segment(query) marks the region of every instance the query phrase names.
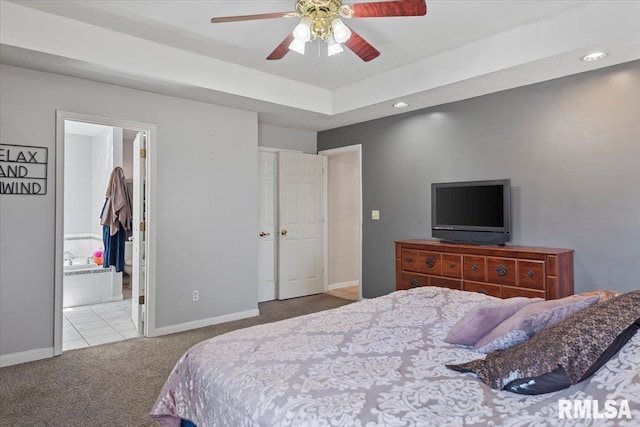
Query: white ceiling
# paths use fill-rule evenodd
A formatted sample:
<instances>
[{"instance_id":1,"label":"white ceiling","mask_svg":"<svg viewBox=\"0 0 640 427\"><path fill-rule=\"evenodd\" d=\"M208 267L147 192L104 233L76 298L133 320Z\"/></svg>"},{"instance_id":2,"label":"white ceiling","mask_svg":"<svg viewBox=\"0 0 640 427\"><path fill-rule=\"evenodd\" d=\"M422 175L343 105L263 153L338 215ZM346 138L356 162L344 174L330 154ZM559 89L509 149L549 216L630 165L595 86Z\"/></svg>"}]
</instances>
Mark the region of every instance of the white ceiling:
<instances>
[{"instance_id":1,"label":"white ceiling","mask_svg":"<svg viewBox=\"0 0 640 427\"><path fill-rule=\"evenodd\" d=\"M66 120L65 123L65 134L71 134L85 136L94 136L101 132L110 126L108 126L91 123ZM123 129L123 141L130 142L134 140L138 133L138 131L127 129Z\"/></svg>"},{"instance_id":2,"label":"white ceiling","mask_svg":"<svg viewBox=\"0 0 640 427\"><path fill-rule=\"evenodd\" d=\"M89 136L91 137L96 135L102 131L107 128L107 126L90 123L82 122L71 121L67 120L65 123L65 133L70 134L85 136Z\"/></svg>"},{"instance_id":3,"label":"white ceiling","mask_svg":"<svg viewBox=\"0 0 640 427\"><path fill-rule=\"evenodd\" d=\"M260 122L301 129L323 130L462 99L625 62L640 59L640 1L427 1L427 16L355 19L346 22L382 53L379 57L366 64L349 51L327 58L325 45L312 44L304 56L291 52L278 62L264 59L291 31L298 21L286 18L218 24L210 24L210 17L292 11L294 1L104 1L1 1L0 5L0 62L69 75L259 112ZM577 58L594 50L606 50L610 55L602 61L584 64ZM409 109L395 110L390 105L401 98L410 103Z\"/></svg>"}]
</instances>

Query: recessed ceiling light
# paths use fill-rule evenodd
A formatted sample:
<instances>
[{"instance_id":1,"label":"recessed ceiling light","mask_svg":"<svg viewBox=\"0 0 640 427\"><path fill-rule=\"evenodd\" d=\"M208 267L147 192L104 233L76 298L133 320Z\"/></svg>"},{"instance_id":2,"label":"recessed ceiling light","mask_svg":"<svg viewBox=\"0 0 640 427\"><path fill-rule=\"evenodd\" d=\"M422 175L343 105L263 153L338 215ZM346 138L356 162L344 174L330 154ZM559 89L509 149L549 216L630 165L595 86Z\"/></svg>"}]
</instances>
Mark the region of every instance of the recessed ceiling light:
<instances>
[{"instance_id":1,"label":"recessed ceiling light","mask_svg":"<svg viewBox=\"0 0 640 427\"><path fill-rule=\"evenodd\" d=\"M603 52L595 52L586 55L580 58L580 60L584 62L588 62L600 60L607 56L607 53Z\"/></svg>"},{"instance_id":2,"label":"recessed ceiling light","mask_svg":"<svg viewBox=\"0 0 640 427\"><path fill-rule=\"evenodd\" d=\"M392 105L394 106L392 107L397 108L405 108L409 106L409 104L405 102L398 102Z\"/></svg>"}]
</instances>

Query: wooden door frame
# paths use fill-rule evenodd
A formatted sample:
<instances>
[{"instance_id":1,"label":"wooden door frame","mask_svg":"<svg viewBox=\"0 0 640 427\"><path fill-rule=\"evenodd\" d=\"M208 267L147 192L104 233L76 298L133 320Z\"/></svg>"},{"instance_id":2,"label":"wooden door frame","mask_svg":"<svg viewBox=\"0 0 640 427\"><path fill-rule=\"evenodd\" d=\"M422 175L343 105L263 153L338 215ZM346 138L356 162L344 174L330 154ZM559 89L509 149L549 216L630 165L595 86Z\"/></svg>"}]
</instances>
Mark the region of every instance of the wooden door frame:
<instances>
[{"instance_id":1,"label":"wooden door frame","mask_svg":"<svg viewBox=\"0 0 640 427\"><path fill-rule=\"evenodd\" d=\"M53 330L54 356L62 355L63 329L63 263L64 221L64 165L65 143L65 120L91 123L140 131L147 131L148 137L146 151L147 160L146 173L147 238L145 244L145 294L146 316L144 335L149 337L157 335L155 325L156 239L156 227L154 214L156 210L156 170L157 160L155 155L156 139L156 124L78 113L60 110L56 110L56 153L55 176L55 227L54 268L54 315Z\"/></svg>"},{"instance_id":2,"label":"wooden door frame","mask_svg":"<svg viewBox=\"0 0 640 427\"><path fill-rule=\"evenodd\" d=\"M362 155L362 144L357 144L338 148L319 151L318 154L324 156L324 167L326 172L324 175L324 184L325 189L323 202L324 206L324 222L324 234L323 238L325 243L324 250L324 288L326 293L329 289L328 276L328 257L328 193L329 189L328 184L328 158L332 156L349 152L356 152L358 160L359 202L358 212L360 220L358 254L358 267L359 275L358 279L359 285L359 293L358 298L362 300L362 241L363 237L362 233L363 215Z\"/></svg>"}]
</instances>

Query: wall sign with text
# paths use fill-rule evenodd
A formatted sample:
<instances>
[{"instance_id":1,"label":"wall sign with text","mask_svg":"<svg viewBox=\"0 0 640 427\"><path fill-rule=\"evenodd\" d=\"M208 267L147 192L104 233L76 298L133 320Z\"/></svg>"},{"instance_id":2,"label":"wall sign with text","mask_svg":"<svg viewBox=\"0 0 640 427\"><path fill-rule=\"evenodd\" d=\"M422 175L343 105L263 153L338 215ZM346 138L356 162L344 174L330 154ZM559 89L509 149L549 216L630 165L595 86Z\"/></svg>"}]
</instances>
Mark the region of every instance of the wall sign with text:
<instances>
[{"instance_id":1,"label":"wall sign with text","mask_svg":"<svg viewBox=\"0 0 640 427\"><path fill-rule=\"evenodd\" d=\"M48 148L44 147L0 144L0 195L44 195L47 191L47 176Z\"/></svg>"}]
</instances>

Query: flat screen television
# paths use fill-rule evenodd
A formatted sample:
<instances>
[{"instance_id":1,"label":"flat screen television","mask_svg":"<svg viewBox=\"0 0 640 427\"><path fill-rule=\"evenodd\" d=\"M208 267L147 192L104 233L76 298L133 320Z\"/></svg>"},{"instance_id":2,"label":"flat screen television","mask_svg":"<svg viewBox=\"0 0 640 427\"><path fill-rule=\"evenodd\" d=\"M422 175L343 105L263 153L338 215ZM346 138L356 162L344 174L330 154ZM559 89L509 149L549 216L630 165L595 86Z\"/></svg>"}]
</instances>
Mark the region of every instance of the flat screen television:
<instances>
[{"instance_id":1,"label":"flat screen television","mask_svg":"<svg viewBox=\"0 0 640 427\"><path fill-rule=\"evenodd\" d=\"M503 244L510 241L510 180L506 179L494 180L460 182L438 183L431 183L431 210L432 236L446 241L482 244Z\"/></svg>"}]
</instances>

